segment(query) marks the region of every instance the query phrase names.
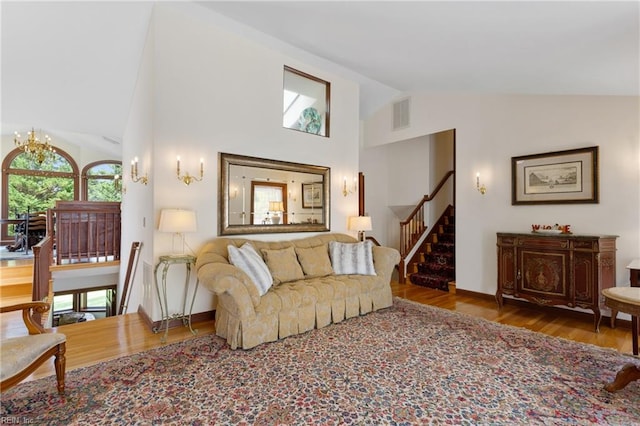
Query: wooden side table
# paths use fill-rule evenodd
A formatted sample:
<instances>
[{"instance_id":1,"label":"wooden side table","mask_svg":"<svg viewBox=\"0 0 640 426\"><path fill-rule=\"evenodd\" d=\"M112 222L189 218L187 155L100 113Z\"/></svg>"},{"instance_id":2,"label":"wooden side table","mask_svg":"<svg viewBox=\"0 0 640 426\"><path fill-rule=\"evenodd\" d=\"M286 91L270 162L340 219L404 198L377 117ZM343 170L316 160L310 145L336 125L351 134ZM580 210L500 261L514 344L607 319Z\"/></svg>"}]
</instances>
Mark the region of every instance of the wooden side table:
<instances>
[{"instance_id":1,"label":"wooden side table","mask_svg":"<svg viewBox=\"0 0 640 426\"><path fill-rule=\"evenodd\" d=\"M188 293L191 271L191 266L195 265L196 257L191 255L168 255L166 256L160 256L159 260L154 269L154 279L161 311L161 321L159 327L154 327L153 332L157 334L164 326L165 332L161 339L161 343L165 343L168 335L169 322L173 319L181 319L184 326L188 326L193 335L197 335L197 330L192 329L191 317L194 303L199 283L197 279L195 285L188 314L186 312L186 305L188 298ZM166 278L169 267L173 265L182 265L186 266L182 312L174 315L169 315L167 293L167 285ZM160 286L158 280L157 271L162 264L162 285Z\"/></svg>"}]
</instances>

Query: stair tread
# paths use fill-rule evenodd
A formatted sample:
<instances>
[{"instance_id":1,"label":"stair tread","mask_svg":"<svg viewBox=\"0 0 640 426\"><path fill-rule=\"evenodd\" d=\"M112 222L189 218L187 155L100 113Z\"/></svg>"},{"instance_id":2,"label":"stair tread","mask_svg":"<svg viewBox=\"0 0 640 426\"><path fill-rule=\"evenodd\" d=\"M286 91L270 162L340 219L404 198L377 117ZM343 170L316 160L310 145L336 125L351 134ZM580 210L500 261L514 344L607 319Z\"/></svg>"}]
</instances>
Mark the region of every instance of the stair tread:
<instances>
[{"instance_id":1,"label":"stair tread","mask_svg":"<svg viewBox=\"0 0 640 426\"><path fill-rule=\"evenodd\" d=\"M9 306L24 303L31 302L32 300L32 295L30 294L24 294L26 295L10 296L4 296L0 298L0 306Z\"/></svg>"},{"instance_id":2,"label":"stair tread","mask_svg":"<svg viewBox=\"0 0 640 426\"><path fill-rule=\"evenodd\" d=\"M3 276L1 280L0 278L0 287L9 287L19 285L31 285L32 279L32 277L25 277L5 278Z\"/></svg>"}]
</instances>

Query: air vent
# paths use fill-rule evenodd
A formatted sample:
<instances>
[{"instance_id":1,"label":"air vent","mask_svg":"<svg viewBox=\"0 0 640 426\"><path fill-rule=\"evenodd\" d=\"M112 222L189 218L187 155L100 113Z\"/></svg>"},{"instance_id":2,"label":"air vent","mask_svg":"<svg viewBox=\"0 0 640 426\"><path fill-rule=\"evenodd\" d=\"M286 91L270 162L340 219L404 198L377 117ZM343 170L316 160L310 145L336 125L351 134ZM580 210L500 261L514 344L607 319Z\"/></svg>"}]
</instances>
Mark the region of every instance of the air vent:
<instances>
[{"instance_id":1,"label":"air vent","mask_svg":"<svg viewBox=\"0 0 640 426\"><path fill-rule=\"evenodd\" d=\"M409 127L410 123L410 98L406 98L393 104L393 130L396 130L404 128Z\"/></svg>"}]
</instances>

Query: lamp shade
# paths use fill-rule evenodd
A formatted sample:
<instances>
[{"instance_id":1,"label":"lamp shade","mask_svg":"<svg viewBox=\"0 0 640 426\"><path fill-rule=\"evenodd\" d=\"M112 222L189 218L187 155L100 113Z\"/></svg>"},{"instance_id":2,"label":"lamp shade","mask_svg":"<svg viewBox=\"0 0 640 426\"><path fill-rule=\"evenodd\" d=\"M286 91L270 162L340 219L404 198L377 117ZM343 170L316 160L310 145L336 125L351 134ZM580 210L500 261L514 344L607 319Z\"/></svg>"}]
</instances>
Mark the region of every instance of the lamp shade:
<instances>
[{"instance_id":1,"label":"lamp shade","mask_svg":"<svg viewBox=\"0 0 640 426\"><path fill-rule=\"evenodd\" d=\"M190 210L176 209L163 209L160 216L159 229L160 232L182 233L189 232L196 232L197 229L196 216L195 212Z\"/></svg>"},{"instance_id":2,"label":"lamp shade","mask_svg":"<svg viewBox=\"0 0 640 426\"><path fill-rule=\"evenodd\" d=\"M356 231L367 231L372 230L372 224L371 217L367 216L360 216L356 217L349 217L349 230Z\"/></svg>"},{"instance_id":3,"label":"lamp shade","mask_svg":"<svg viewBox=\"0 0 640 426\"><path fill-rule=\"evenodd\" d=\"M269 211L284 211L283 202L279 201L270 201L269 204Z\"/></svg>"}]
</instances>

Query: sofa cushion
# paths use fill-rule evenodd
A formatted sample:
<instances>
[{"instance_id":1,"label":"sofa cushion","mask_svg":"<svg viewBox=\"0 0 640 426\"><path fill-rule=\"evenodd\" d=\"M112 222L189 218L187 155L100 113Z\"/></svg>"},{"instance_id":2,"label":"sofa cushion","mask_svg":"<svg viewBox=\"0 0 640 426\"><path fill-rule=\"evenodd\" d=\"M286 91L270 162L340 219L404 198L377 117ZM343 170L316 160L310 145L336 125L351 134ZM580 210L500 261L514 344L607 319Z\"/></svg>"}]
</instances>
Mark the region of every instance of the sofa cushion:
<instances>
[{"instance_id":1,"label":"sofa cushion","mask_svg":"<svg viewBox=\"0 0 640 426\"><path fill-rule=\"evenodd\" d=\"M296 247L295 251L304 273L308 277L320 277L330 275L334 272L329 257L327 247L323 245L309 248Z\"/></svg>"},{"instance_id":2,"label":"sofa cushion","mask_svg":"<svg viewBox=\"0 0 640 426\"><path fill-rule=\"evenodd\" d=\"M276 284L286 282L299 280L304 278L304 274L300 265L293 247L288 247L283 249L262 249L262 253L266 263Z\"/></svg>"},{"instance_id":3,"label":"sofa cushion","mask_svg":"<svg viewBox=\"0 0 640 426\"><path fill-rule=\"evenodd\" d=\"M376 275L375 269L373 263L372 242L368 240L356 243L344 243L333 241L329 241L329 250L333 269L336 274L340 275L347 274L370 275Z\"/></svg>"},{"instance_id":4,"label":"sofa cushion","mask_svg":"<svg viewBox=\"0 0 640 426\"><path fill-rule=\"evenodd\" d=\"M228 245L228 255L230 263L243 271L251 278L261 296L265 295L274 282L268 267L258 253L251 244L245 243L239 248L232 245Z\"/></svg>"}]
</instances>

